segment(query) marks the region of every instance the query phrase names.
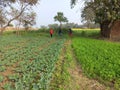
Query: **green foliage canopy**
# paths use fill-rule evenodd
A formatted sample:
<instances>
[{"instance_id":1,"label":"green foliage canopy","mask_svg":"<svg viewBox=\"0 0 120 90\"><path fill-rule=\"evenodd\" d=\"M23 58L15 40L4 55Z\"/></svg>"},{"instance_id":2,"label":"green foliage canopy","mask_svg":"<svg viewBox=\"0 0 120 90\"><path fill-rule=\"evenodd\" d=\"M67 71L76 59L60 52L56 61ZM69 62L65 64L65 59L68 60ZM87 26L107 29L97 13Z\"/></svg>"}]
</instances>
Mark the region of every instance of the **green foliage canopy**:
<instances>
[{"instance_id":1,"label":"green foliage canopy","mask_svg":"<svg viewBox=\"0 0 120 90\"><path fill-rule=\"evenodd\" d=\"M54 20L60 22L60 24L63 22L68 22L67 18L66 18L62 12L58 12L56 16L55 15Z\"/></svg>"},{"instance_id":2,"label":"green foliage canopy","mask_svg":"<svg viewBox=\"0 0 120 90\"><path fill-rule=\"evenodd\" d=\"M91 8L95 15L95 18L93 20L97 23L103 23L105 21L109 21L109 22L113 21L118 20L120 19L120 0L87 0L89 1L84 0L85 2L85 9L86 7ZM74 4L78 1L76 0L71 0L71 5L76 5Z\"/></svg>"}]
</instances>

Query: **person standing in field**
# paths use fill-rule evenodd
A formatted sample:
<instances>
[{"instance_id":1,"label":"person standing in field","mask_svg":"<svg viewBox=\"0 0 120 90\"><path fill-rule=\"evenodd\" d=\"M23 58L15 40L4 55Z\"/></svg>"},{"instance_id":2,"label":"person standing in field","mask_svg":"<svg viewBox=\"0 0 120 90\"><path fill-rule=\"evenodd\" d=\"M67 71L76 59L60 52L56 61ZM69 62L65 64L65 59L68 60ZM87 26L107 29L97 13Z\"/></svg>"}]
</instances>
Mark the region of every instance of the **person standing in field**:
<instances>
[{"instance_id":1,"label":"person standing in field","mask_svg":"<svg viewBox=\"0 0 120 90\"><path fill-rule=\"evenodd\" d=\"M71 38L72 35L72 29L70 27L68 33Z\"/></svg>"},{"instance_id":2,"label":"person standing in field","mask_svg":"<svg viewBox=\"0 0 120 90\"><path fill-rule=\"evenodd\" d=\"M51 37L52 38L54 31L51 27L49 32Z\"/></svg>"}]
</instances>

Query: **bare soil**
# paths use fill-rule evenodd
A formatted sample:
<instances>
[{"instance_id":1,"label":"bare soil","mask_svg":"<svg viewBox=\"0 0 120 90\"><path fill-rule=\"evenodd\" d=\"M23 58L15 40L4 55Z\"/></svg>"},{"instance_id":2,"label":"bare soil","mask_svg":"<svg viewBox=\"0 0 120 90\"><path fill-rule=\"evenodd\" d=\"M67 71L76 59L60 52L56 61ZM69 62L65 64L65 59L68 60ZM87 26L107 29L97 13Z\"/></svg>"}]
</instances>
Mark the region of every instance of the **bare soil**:
<instances>
[{"instance_id":1,"label":"bare soil","mask_svg":"<svg viewBox=\"0 0 120 90\"><path fill-rule=\"evenodd\" d=\"M5 68L7 69L3 72L0 72L0 75L4 76L4 80L1 82L0 83L0 90L3 90L3 88L2 88L5 84L9 82L8 76L15 73L13 71L15 68L17 64L18 66L18 62L17 62L11 66Z\"/></svg>"}]
</instances>

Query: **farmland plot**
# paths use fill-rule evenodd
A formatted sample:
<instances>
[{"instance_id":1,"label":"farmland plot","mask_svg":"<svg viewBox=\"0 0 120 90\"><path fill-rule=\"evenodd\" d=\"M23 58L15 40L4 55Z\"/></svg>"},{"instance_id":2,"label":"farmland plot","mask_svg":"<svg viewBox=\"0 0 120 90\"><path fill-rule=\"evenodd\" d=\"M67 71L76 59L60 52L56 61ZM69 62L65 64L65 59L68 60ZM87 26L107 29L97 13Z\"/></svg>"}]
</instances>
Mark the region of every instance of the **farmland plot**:
<instances>
[{"instance_id":1,"label":"farmland plot","mask_svg":"<svg viewBox=\"0 0 120 90\"><path fill-rule=\"evenodd\" d=\"M115 86L117 89L120 88L120 54L119 56L120 52L120 43L115 43L106 41L91 39L81 37L81 38L76 37L72 40L73 42L73 44L72 45L75 52L75 54L79 62L82 66L82 68L84 72L88 77L92 77L92 78L104 81L110 82L110 85L115 85Z\"/></svg>"},{"instance_id":2,"label":"farmland plot","mask_svg":"<svg viewBox=\"0 0 120 90\"><path fill-rule=\"evenodd\" d=\"M21 36L9 35L3 36L0 40L0 68L0 90L45 90L49 88L49 84L51 79L52 73L54 70L55 63L57 62L60 51L65 39L61 39L51 38L40 35L35 35L36 33L32 35L32 36L28 34L28 36Z\"/></svg>"}]
</instances>

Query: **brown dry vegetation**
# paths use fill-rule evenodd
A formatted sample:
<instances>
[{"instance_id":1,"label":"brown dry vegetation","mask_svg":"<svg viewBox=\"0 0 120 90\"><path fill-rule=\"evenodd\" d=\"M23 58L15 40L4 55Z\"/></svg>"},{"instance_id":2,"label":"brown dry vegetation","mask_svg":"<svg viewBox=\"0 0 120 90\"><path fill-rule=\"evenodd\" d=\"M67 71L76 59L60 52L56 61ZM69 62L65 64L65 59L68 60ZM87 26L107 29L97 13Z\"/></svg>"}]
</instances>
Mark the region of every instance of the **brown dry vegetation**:
<instances>
[{"instance_id":1,"label":"brown dry vegetation","mask_svg":"<svg viewBox=\"0 0 120 90\"><path fill-rule=\"evenodd\" d=\"M7 31L14 31L18 30L18 28L12 27L8 27L4 30ZM29 30L38 30L38 28L29 28ZM26 30L23 28L19 28L19 30ZM0 28L0 30L1 30L1 29Z\"/></svg>"}]
</instances>

